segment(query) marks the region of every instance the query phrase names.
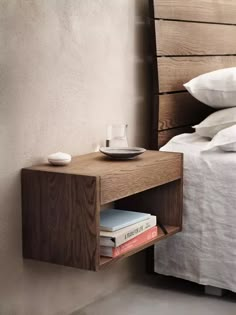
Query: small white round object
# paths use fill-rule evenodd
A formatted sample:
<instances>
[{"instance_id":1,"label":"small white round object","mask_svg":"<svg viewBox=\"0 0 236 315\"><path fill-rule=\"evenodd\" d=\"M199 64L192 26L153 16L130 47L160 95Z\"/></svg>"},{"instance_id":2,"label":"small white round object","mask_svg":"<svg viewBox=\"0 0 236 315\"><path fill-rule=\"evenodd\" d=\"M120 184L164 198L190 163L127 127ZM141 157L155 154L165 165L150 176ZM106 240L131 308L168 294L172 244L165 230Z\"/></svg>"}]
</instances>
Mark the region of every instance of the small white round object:
<instances>
[{"instance_id":1,"label":"small white round object","mask_svg":"<svg viewBox=\"0 0 236 315\"><path fill-rule=\"evenodd\" d=\"M48 160L50 164L59 166L68 165L71 161L71 155L70 155L66 153L58 152L56 153L51 154L48 156Z\"/></svg>"}]
</instances>

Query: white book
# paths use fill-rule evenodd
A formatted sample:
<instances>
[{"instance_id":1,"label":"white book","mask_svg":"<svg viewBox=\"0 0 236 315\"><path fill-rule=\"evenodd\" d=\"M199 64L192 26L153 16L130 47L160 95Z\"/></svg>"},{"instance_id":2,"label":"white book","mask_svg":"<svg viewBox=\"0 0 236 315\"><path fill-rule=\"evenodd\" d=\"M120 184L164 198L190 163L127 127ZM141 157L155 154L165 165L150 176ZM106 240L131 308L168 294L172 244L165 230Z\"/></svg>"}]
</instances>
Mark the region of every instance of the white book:
<instances>
[{"instance_id":1,"label":"white book","mask_svg":"<svg viewBox=\"0 0 236 315\"><path fill-rule=\"evenodd\" d=\"M150 216L149 218L143 221L134 224L116 231L115 232L101 231L100 232L100 246L115 247L117 247L130 240L149 229L156 225L156 216Z\"/></svg>"},{"instance_id":2,"label":"white book","mask_svg":"<svg viewBox=\"0 0 236 315\"><path fill-rule=\"evenodd\" d=\"M100 230L107 231L115 231L144 220L149 218L151 214L132 211L115 209L106 209L100 213Z\"/></svg>"}]
</instances>

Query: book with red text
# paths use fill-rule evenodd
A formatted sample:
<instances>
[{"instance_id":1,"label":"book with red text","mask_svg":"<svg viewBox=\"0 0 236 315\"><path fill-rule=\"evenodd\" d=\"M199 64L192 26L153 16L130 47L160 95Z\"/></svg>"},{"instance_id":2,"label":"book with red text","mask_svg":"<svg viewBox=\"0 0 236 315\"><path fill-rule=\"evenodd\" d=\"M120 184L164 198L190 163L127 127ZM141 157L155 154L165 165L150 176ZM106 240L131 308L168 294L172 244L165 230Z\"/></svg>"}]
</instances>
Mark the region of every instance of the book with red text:
<instances>
[{"instance_id":1,"label":"book with red text","mask_svg":"<svg viewBox=\"0 0 236 315\"><path fill-rule=\"evenodd\" d=\"M157 217L151 215L149 218L137 223L118 230L113 232L107 231L100 231L100 246L115 247L117 247L141 234L152 227L157 225L156 218Z\"/></svg>"},{"instance_id":2,"label":"book with red text","mask_svg":"<svg viewBox=\"0 0 236 315\"><path fill-rule=\"evenodd\" d=\"M100 246L100 255L103 256L110 257L114 258L118 256L126 253L131 250L135 249L135 248L144 244L152 240L157 237L158 233L158 229L156 225L146 231L130 240L119 246L115 248L113 247Z\"/></svg>"}]
</instances>

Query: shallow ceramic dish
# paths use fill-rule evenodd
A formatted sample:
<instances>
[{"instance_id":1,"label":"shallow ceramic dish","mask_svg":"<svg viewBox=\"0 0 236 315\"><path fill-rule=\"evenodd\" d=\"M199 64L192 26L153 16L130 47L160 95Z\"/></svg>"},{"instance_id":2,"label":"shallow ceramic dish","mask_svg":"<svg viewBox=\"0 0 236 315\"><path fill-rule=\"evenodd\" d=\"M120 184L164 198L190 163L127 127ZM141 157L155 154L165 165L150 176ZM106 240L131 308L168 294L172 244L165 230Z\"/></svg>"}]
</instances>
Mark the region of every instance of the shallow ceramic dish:
<instances>
[{"instance_id":1,"label":"shallow ceramic dish","mask_svg":"<svg viewBox=\"0 0 236 315\"><path fill-rule=\"evenodd\" d=\"M136 147L126 147L122 148L110 147L101 147L100 150L100 152L112 158L117 159L131 159L145 152L146 150L147 149Z\"/></svg>"}]
</instances>

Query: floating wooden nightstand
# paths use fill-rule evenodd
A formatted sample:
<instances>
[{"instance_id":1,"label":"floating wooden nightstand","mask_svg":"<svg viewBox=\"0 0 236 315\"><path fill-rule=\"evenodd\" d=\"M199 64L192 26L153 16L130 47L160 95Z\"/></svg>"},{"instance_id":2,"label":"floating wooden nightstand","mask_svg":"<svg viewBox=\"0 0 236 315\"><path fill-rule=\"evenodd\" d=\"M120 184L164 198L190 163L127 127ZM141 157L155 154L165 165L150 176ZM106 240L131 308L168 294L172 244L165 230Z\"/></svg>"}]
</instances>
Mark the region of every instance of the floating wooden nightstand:
<instances>
[{"instance_id":1,"label":"floating wooden nightstand","mask_svg":"<svg viewBox=\"0 0 236 315\"><path fill-rule=\"evenodd\" d=\"M100 153L95 153L74 157L70 165L61 167L55 167L48 165L43 165L22 169L22 201L23 223L23 256L27 258L59 264L89 270L98 270L113 262L137 252L152 245L160 240L180 231L182 226L182 154L152 151L146 151L144 154L133 160L121 161L107 159ZM115 207L128 210L148 212L157 216L165 226L169 234L165 236L160 229L157 238L115 259L100 257L99 252L99 222L101 206L114 201Z\"/></svg>"}]
</instances>

